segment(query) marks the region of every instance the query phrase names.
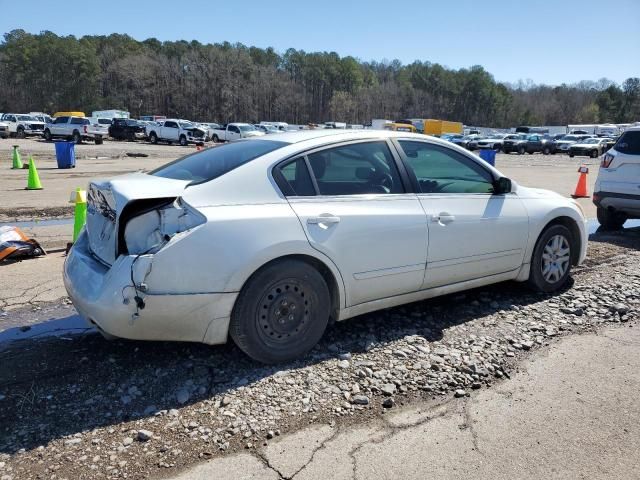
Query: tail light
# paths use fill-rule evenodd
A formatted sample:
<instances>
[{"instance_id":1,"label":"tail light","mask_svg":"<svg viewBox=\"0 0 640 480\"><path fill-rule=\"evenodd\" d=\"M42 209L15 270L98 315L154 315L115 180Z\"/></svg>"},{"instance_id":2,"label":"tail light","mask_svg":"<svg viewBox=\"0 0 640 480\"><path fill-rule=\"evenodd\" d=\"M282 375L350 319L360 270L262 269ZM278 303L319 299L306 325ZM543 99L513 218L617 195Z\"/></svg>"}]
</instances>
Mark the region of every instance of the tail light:
<instances>
[{"instance_id":1,"label":"tail light","mask_svg":"<svg viewBox=\"0 0 640 480\"><path fill-rule=\"evenodd\" d=\"M615 156L608 153L606 153L603 157L600 166L604 168L609 168L611 164L615 157Z\"/></svg>"}]
</instances>

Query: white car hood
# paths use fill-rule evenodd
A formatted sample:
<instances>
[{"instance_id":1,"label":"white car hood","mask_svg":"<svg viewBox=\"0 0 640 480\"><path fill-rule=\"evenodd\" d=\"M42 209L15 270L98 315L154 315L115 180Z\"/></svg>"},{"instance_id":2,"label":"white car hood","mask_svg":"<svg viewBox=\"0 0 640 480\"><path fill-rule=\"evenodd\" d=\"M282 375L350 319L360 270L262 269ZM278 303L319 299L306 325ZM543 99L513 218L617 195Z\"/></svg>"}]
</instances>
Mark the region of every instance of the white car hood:
<instances>
[{"instance_id":1,"label":"white car hood","mask_svg":"<svg viewBox=\"0 0 640 480\"><path fill-rule=\"evenodd\" d=\"M517 194L522 198L542 198L561 199L566 200L566 198L559 194L555 192L549 190L537 188L526 187L518 184L516 190Z\"/></svg>"}]
</instances>

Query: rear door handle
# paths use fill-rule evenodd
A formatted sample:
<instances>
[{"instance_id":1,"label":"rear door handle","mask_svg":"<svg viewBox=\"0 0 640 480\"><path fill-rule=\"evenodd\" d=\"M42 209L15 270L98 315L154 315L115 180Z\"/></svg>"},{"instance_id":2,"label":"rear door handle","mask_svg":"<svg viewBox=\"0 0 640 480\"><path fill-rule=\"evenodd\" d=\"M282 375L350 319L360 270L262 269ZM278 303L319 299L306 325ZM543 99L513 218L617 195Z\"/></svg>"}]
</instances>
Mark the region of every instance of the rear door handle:
<instances>
[{"instance_id":1,"label":"rear door handle","mask_svg":"<svg viewBox=\"0 0 640 480\"><path fill-rule=\"evenodd\" d=\"M332 224L336 224L340 222L340 217L327 214L323 214L316 217L309 217L307 220L307 224L326 224L324 225Z\"/></svg>"},{"instance_id":2,"label":"rear door handle","mask_svg":"<svg viewBox=\"0 0 640 480\"><path fill-rule=\"evenodd\" d=\"M445 224L453 222L455 220L455 216L450 214L447 212L441 212L440 214L432 216L432 222Z\"/></svg>"}]
</instances>

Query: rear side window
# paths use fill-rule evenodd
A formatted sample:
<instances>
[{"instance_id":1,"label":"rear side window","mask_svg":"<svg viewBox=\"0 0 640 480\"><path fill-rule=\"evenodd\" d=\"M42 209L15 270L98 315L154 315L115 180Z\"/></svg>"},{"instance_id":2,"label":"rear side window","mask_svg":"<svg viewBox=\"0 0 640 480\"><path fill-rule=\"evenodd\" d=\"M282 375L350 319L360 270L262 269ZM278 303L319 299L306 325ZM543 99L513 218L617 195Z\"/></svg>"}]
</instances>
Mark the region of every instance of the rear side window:
<instances>
[{"instance_id":1,"label":"rear side window","mask_svg":"<svg viewBox=\"0 0 640 480\"><path fill-rule=\"evenodd\" d=\"M615 150L623 154L640 155L640 131L628 131L623 134L617 142L614 147Z\"/></svg>"},{"instance_id":2,"label":"rear side window","mask_svg":"<svg viewBox=\"0 0 640 480\"><path fill-rule=\"evenodd\" d=\"M304 158L298 158L279 167L280 177L277 181L280 184L284 183L285 185L281 187L286 196L315 196L315 189Z\"/></svg>"},{"instance_id":3,"label":"rear side window","mask_svg":"<svg viewBox=\"0 0 640 480\"><path fill-rule=\"evenodd\" d=\"M69 118L70 117L62 116L64 117L60 117L56 118L55 122L53 123L58 124L66 124Z\"/></svg>"},{"instance_id":4,"label":"rear side window","mask_svg":"<svg viewBox=\"0 0 640 480\"><path fill-rule=\"evenodd\" d=\"M395 162L386 142L382 141L359 143L326 149L307 155L321 195L347 195L403 193L404 189Z\"/></svg>"},{"instance_id":5,"label":"rear side window","mask_svg":"<svg viewBox=\"0 0 640 480\"><path fill-rule=\"evenodd\" d=\"M181 158L150 172L151 175L168 178L190 181L190 185L203 183L215 179L244 164L284 146L289 144L285 142L262 140L249 140L230 143L214 148L207 149Z\"/></svg>"}]
</instances>

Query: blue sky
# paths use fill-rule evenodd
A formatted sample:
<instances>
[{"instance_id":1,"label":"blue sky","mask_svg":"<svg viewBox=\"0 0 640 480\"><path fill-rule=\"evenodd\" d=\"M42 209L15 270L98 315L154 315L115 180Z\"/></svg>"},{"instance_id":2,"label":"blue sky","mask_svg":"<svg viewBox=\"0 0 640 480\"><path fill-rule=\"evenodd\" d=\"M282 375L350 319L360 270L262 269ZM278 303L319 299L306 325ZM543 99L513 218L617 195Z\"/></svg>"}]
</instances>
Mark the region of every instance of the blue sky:
<instances>
[{"instance_id":1,"label":"blue sky","mask_svg":"<svg viewBox=\"0 0 640 480\"><path fill-rule=\"evenodd\" d=\"M386 1L376 0L266 0L256 1L144 0L71 3L68 8L49 0L30 0L28 8L22 1L0 0L0 34L18 28L34 33L47 29L61 35L124 33L141 40L152 36L161 40L197 40L204 43L228 41L263 47L273 46L280 53L291 47L308 51L332 51L366 60L400 59L405 64L417 60L436 62L455 69L480 64L500 81L532 80L536 83L559 84L607 77L619 83L630 76L640 76L640 0L523 0Z\"/></svg>"}]
</instances>

